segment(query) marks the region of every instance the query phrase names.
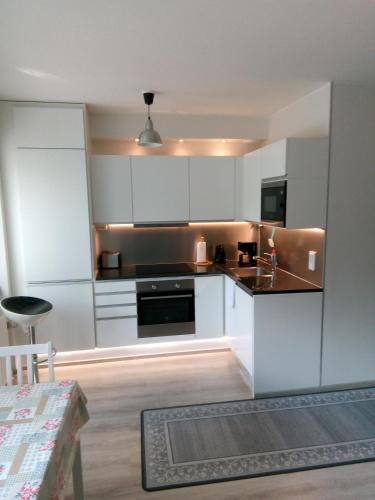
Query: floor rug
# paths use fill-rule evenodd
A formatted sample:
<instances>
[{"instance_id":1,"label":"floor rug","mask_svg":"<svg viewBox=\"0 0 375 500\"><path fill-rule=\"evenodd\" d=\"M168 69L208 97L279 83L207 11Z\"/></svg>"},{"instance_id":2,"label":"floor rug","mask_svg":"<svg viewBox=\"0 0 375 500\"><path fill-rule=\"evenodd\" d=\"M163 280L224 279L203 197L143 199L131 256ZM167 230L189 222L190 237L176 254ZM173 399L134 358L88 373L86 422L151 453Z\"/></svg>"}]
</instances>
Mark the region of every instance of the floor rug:
<instances>
[{"instance_id":1,"label":"floor rug","mask_svg":"<svg viewBox=\"0 0 375 500\"><path fill-rule=\"evenodd\" d=\"M141 417L142 433L142 469L144 489L149 491L297 471L375 460L375 388L360 389L294 396L224 402L157 409L144 410Z\"/></svg>"}]
</instances>

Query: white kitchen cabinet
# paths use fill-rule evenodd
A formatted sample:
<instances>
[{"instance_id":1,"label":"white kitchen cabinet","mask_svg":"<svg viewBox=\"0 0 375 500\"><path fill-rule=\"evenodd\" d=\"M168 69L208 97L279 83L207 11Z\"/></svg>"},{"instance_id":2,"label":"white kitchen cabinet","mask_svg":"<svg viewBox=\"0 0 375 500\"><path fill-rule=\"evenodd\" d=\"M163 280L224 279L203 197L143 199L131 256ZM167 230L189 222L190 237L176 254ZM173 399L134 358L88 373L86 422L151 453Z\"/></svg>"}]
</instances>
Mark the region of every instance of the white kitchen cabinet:
<instances>
[{"instance_id":1,"label":"white kitchen cabinet","mask_svg":"<svg viewBox=\"0 0 375 500\"><path fill-rule=\"evenodd\" d=\"M136 345L138 340L137 335L137 318L131 317L121 318L97 320L96 324L97 340L97 347L102 348L118 347L132 345Z\"/></svg>"},{"instance_id":2,"label":"white kitchen cabinet","mask_svg":"<svg viewBox=\"0 0 375 500\"><path fill-rule=\"evenodd\" d=\"M227 276L225 276L224 279L224 329L225 335L229 340L234 336L235 328L235 292L236 284L234 280Z\"/></svg>"},{"instance_id":3,"label":"white kitchen cabinet","mask_svg":"<svg viewBox=\"0 0 375 500\"><path fill-rule=\"evenodd\" d=\"M225 332L233 352L247 372L252 391L255 395L265 393L278 392L318 387L320 382L321 321L322 317L322 292L315 292L251 295L239 288L231 278L225 276Z\"/></svg>"},{"instance_id":4,"label":"white kitchen cabinet","mask_svg":"<svg viewBox=\"0 0 375 500\"><path fill-rule=\"evenodd\" d=\"M263 147L258 151L261 156L261 178L270 178L274 177L285 176L287 172L287 168L286 164L287 160L286 152L287 144L287 140L281 140Z\"/></svg>"},{"instance_id":5,"label":"white kitchen cabinet","mask_svg":"<svg viewBox=\"0 0 375 500\"><path fill-rule=\"evenodd\" d=\"M92 274L87 179L85 150L43 149L17 149L17 169L21 210L21 222L24 250L25 276L27 282L35 282L81 280L91 279Z\"/></svg>"},{"instance_id":6,"label":"white kitchen cabinet","mask_svg":"<svg viewBox=\"0 0 375 500\"><path fill-rule=\"evenodd\" d=\"M245 220L260 222L261 218L261 181L268 178L283 177L287 178L287 199L286 228L307 228L311 227L324 228L326 224L327 190L328 182L328 138L288 138L266 146L248 154L243 158L242 175L242 215Z\"/></svg>"},{"instance_id":7,"label":"white kitchen cabinet","mask_svg":"<svg viewBox=\"0 0 375 500\"><path fill-rule=\"evenodd\" d=\"M82 106L71 107L67 106L45 105L33 105L35 104L23 105L20 104L13 107L13 112L15 131L15 146L19 148L62 148L85 149L84 121L84 110Z\"/></svg>"},{"instance_id":8,"label":"white kitchen cabinet","mask_svg":"<svg viewBox=\"0 0 375 500\"><path fill-rule=\"evenodd\" d=\"M115 281L98 281L94 282L95 299L96 331L97 347L104 348L116 347L132 345L136 345L138 341L137 312L136 282L132 280L119 280Z\"/></svg>"},{"instance_id":9,"label":"white kitchen cabinet","mask_svg":"<svg viewBox=\"0 0 375 500\"><path fill-rule=\"evenodd\" d=\"M318 387L320 383L321 324L322 314L322 293L317 291L312 293L290 293L263 295L254 295L254 394Z\"/></svg>"},{"instance_id":10,"label":"white kitchen cabinet","mask_svg":"<svg viewBox=\"0 0 375 500\"><path fill-rule=\"evenodd\" d=\"M189 173L188 158L184 157L147 156L131 157L131 164L133 188L133 214L135 223L170 222L189 221L189 195L188 191L189 181Z\"/></svg>"},{"instance_id":11,"label":"white kitchen cabinet","mask_svg":"<svg viewBox=\"0 0 375 500\"><path fill-rule=\"evenodd\" d=\"M249 383L252 384L254 368L253 329L253 297L241 289L231 279L233 286L228 281L226 289L229 293L228 302L226 310L228 318L228 321L226 317L226 324L229 330L227 334L233 351L249 375Z\"/></svg>"},{"instance_id":12,"label":"white kitchen cabinet","mask_svg":"<svg viewBox=\"0 0 375 500\"><path fill-rule=\"evenodd\" d=\"M190 160L190 220L195 221L226 220L235 220L235 159L230 157L192 157Z\"/></svg>"},{"instance_id":13,"label":"white kitchen cabinet","mask_svg":"<svg viewBox=\"0 0 375 500\"><path fill-rule=\"evenodd\" d=\"M261 217L261 157L260 150L257 150L243 158L242 173L242 181L240 184L242 208L242 219L252 221L260 221Z\"/></svg>"},{"instance_id":14,"label":"white kitchen cabinet","mask_svg":"<svg viewBox=\"0 0 375 500\"><path fill-rule=\"evenodd\" d=\"M42 343L51 341L54 347L60 352L67 351L91 349L95 347L94 311L92 283L88 282L74 283L68 282L66 283L35 285L29 285L27 288L27 295L41 298L52 303L53 308L49 315L37 326L36 331L37 342Z\"/></svg>"},{"instance_id":15,"label":"white kitchen cabinet","mask_svg":"<svg viewBox=\"0 0 375 500\"><path fill-rule=\"evenodd\" d=\"M130 157L126 156L104 155L92 155L90 167L91 171L92 200L93 210L93 222L98 224L117 223L129 223L133 222L132 204L132 187L131 174Z\"/></svg>"},{"instance_id":16,"label":"white kitchen cabinet","mask_svg":"<svg viewBox=\"0 0 375 500\"><path fill-rule=\"evenodd\" d=\"M223 276L206 276L194 278L195 286L195 313L196 335L196 339L218 337L223 336L224 330L224 316L223 305L224 299L223 280Z\"/></svg>"}]
</instances>

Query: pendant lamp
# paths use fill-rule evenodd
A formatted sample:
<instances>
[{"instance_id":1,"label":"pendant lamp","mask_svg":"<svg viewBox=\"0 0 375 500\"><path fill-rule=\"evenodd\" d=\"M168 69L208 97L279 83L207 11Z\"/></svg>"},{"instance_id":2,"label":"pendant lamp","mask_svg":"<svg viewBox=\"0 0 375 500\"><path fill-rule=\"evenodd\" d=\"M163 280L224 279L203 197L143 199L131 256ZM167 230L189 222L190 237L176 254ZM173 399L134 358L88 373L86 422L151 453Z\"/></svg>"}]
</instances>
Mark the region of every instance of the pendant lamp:
<instances>
[{"instance_id":1,"label":"pendant lamp","mask_svg":"<svg viewBox=\"0 0 375 500\"><path fill-rule=\"evenodd\" d=\"M154 93L150 92L144 92L143 95L145 104L148 106L148 114L144 130L140 133L139 137L138 146L154 148L152 147L158 147L162 146L162 141L160 136L158 132L154 128L153 123L150 117L150 107L153 103L154 97Z\"/></svg>"}]
</instances>

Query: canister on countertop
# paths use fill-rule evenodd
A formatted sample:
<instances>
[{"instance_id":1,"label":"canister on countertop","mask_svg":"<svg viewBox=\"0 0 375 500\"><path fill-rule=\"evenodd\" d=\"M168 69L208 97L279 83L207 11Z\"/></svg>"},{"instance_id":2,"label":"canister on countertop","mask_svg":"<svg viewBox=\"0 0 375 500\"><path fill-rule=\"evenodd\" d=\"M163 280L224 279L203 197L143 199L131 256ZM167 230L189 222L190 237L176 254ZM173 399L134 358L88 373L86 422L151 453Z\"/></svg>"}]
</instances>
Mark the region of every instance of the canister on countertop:
<instances>
[{"instance_id":1,"label":"canister on countertop","mask_svg":"<svg viewBox=\"0 0 375 500\"><path fill-rule=\"evenodd\" d=\"M121 256L120 252L112 252L104 251L100 254L99 261L99 267L103 269L113 269L120 268L121 266Z\"/></svg>"},{"instance_id":2,"label":"canister on countertop","mask_svg":"<svg viewBox=\"0 0 375 500\"><path fill-rule=\"evenodd\" d=\"M206 243L203 236L201 236L200 241L197 243L196 248L196 263L198 264L202 263L203 264L207 263L206 250Z\"/></svg>"}]
</instances>

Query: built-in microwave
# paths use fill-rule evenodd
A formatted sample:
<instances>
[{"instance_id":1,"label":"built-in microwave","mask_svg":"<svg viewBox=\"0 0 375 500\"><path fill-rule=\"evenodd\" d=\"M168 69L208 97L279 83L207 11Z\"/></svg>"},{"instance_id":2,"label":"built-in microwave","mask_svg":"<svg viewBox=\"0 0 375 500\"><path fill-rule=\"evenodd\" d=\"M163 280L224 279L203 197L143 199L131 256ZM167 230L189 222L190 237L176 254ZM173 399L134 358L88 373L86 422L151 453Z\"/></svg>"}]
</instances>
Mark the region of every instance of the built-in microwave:
<instances>
[{"instance_id":1,"label":"built-in microwave","mask_svg":"<svg viewBox=\"0 0 375 500\"><path fill-rule=\"evenodd\" d=\"M285 227L286 217L287 187L287 182L285 179L279 180L271 180L263 179L261 187L261 219L263 223L268 223L282 227Z\"/></svg>"}]
</instances>

